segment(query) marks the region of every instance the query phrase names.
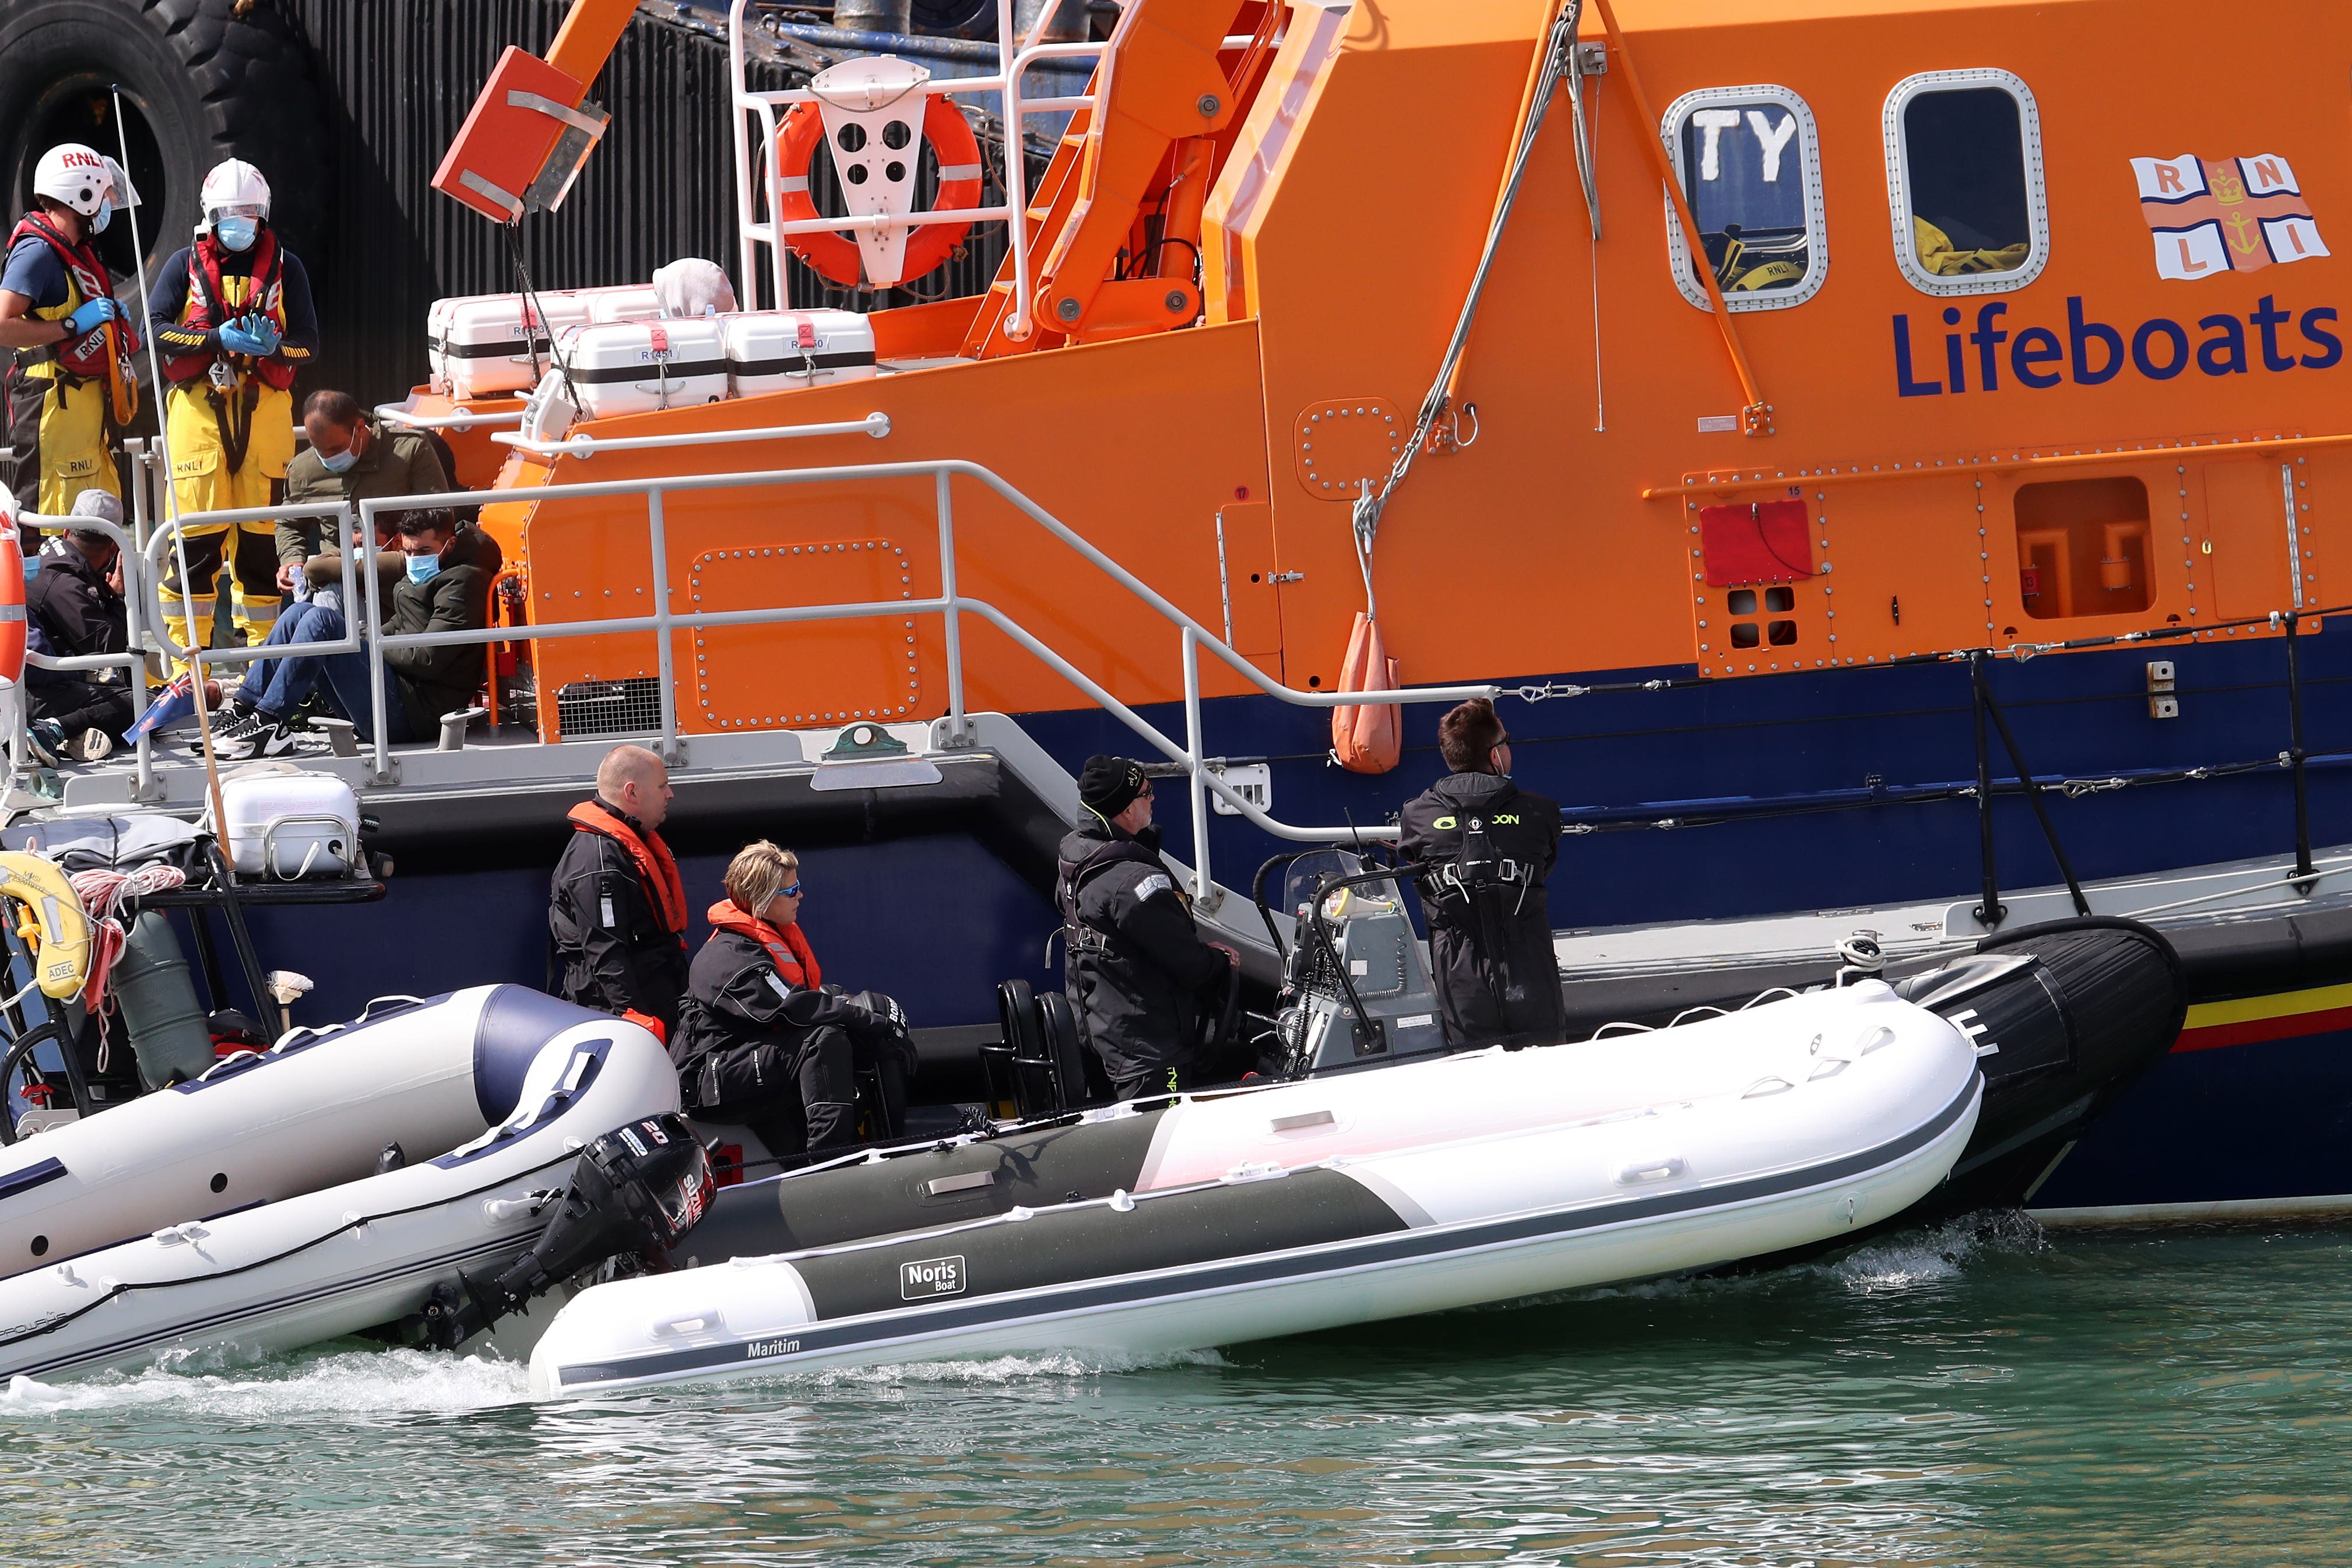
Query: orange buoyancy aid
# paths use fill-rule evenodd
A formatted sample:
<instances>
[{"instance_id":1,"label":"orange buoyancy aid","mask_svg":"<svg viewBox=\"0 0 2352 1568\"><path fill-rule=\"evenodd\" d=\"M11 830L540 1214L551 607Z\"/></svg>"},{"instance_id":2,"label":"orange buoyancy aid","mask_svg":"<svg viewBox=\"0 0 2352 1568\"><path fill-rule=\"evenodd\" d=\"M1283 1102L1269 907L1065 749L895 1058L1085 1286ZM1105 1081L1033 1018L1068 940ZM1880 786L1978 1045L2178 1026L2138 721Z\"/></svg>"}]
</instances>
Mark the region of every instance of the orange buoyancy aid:
<instances>
[{"instance_id":1,"label":"orange buoyancy aid","mask_svg":"<svg viewBox=\"0 0 2352 1568\"><path fill-rule=\"evenodd\" d=\"M9 237L6 248L12 252L17 243L27 237L39 237L57 254L82 302L112 297L113 286L110 272L92 242L86 238L79 246L70 244L42 213L26 214ZM106 324L79 338L61 342L52 351L57 363L70 375L84 380L103 380L119 359ZM122 339L125 353L136 348L139 341L126 331Z\"/></svg>"},{"instance_id":2,"label":"orange buoyancy aid","mask_svg":"<svg viewBox=\"0 0 2352 1568\"><path fill-rule=\"evenodd\" d=\"M650 889L656 912L664 930L683 940L687 926L687 905L682 878L668 847L656 832L640 833L630 823L595 801L578 804L567 815L576 829L599 834L622 845L636 862L643 883Z\"/></svg>"},{"instance_id":3,"label":"orange buoyancy aid","mask_svg":"<svg viewBox=\"0 0 2352 1568\"><path fill-rule=\"evenodd\" d=\"M189 249L189 285L178 325L200 331L214 331L227 323L257 313L267 316L283 334L288 325L284 302L282 253L274 231L264 228L256 242L247 291L239 306L224 304L223 247L209 236L198 239ZM166 379L184 386L205 379L218 358L278 391L290 390L298 370L292 363L275 355L255 358L221 352L165 354L162 360Z\"/></svg>"},{"instance_id":4,"label":"orange buoyancy aid","mask_svg":"<svg viewBox=\"0 0 2352 1568\"><path fill-rule=\"evenodd\" d=\"M755 939L769 952L782 977L791 985L814 989L822 984L821 970L809 942L796 921L780 929L744 911L730 900L722 900L709 908L706 917L711 927Z\"/></svg>"}]
</instances>

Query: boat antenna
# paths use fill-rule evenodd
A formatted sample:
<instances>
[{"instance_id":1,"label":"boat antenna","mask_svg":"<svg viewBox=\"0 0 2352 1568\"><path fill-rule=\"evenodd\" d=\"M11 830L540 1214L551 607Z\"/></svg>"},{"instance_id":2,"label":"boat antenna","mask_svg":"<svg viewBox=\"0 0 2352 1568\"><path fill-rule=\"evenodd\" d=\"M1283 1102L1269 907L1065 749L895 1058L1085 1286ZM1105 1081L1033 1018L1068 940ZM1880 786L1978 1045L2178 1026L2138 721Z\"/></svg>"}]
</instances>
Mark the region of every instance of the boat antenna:
<instances>
[{"instance_id":1,"label":"boat antenna","mask_svg":"<svg viewBox=\"0 0 2352 1568\"><path fill-rule=\"evenodd\" d=\"M203 639L199 635L194 596L185 592L191 581L184 535L180 530L174 469L168 443L165 389L155 333L150 322L142 334L148 353L157 425L156 449L161 454L167 526L172 528L187 626L188 668L215 834L226 837L228 827L205 693ZM144 314L150 296L137 205L126 203L123 209L131 224L140 310ZM120 82L110 85L124 179L129 180L131 154ZM222 863L232 884L235 879L234 863L225 857Z\"/></svg>"}]
</instances>

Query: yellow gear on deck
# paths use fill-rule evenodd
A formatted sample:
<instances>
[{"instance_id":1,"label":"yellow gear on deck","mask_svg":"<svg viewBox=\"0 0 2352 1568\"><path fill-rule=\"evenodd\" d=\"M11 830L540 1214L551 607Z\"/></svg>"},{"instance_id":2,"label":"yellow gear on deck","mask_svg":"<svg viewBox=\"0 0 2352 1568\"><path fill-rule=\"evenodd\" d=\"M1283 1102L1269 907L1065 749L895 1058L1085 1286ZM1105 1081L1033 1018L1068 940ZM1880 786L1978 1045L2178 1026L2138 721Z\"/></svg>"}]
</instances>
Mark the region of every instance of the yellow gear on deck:
<instances>
[{"instance_id":1,"label":"yellow gear on deck","mask_svg":"<svg viewBox=\"0 0 2352 1568\"><path fill-rule=\"evenodd\" d=\"M0 895L21 903L26 914L18 930L26 939L41 992L52 999L68 999L82 991L92 956L92 928L81 902L60 868L40 856L24 852L0 852Z\"/></svg>"}]
</instances>

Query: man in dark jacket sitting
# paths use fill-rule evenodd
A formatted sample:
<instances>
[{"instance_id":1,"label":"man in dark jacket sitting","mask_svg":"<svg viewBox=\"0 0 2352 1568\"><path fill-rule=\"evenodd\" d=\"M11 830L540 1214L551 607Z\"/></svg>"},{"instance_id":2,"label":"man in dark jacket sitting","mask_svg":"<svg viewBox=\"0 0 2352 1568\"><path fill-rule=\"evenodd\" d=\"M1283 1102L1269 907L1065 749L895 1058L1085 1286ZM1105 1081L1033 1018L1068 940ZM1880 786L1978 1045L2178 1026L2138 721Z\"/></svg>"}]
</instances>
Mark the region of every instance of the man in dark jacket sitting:
<instances>
[{"instance_id":1,"label":"man in dark jacket sitting","mask_svg":"<svg viewBox=\"0 0 2352 1568\"><path fill-rule=\"evenodd\" d=\"M1088 760L1079 783L1083 822L1060 844L1057 902L1065 917L1066 986L1069 1002L1121 1100L1191 1088L1196 1069L1203 992L1239 962L1234 952L1204 942L1193 923L1189 902L1159 856L1160 830L1152 824L1152 789L1139 764L1123 758L1099 754Z\"/></svg>"},{"instance_id":2,"label":"man in dark jacket sitting","mask_svg":"<svg viewBox=\"0 0 2352 1568\"><path fill-rule=\"evenodd\" d=\"M1431 957L1445 1037L1454 1046L1555 1044L1563 1037L1565 1013L1545 887L1557 856L1562 824L1557 803L1517 787L1508 775L1512 759L1507 735L1490 701L1477 698L1451 710L1440 724L1441 751L1453 773L1402 807L1401 846L1405 858L1427 867L1418 884L1429 928Z\"/></svg>"},{"instance_id":3,"label":"man in dark jacket sitting","mask_svg":"<svg viewBox=\"0 0 2352 1568\"><path fill-rule=\"evenodd\" d=\"M499 546L478 529L459 529L446 509L422 509L400 513L396 526L405 573L382 610L389 635L479 630L488 625L489 594L502 560ZM295 710L323 682L336 711L353 721L362 739L373 740L374 709L367 654L349 652L323 656L298 655L257 663L225 714L215 742L223 759L277 756L294 748ZM383 653L387 739L394 744L433 739L443 715L470 708L482 684L486 666L483 644L386 648ZM300 645L342 639L352 618L332 605L314 601L278 618L268 646Z\"/></svg>"},{"instance_id":4,"label":"man in dark jacket sitting","mask_svg":"<svg viewBox=\"0 0 2352 1568\"><path fill-rule=\"evenodd\" d=\"M568 815L574 832L558 858L550 887L551 988L577 1005L633 1018L667 1043L676 1037L688 970L685 941L688 914L682 875L660 832L674 797L664 762L651 750L624 743L610 750L598 766L595 799L577 804Z\"/></svg>"},{"instance_id":5,"label":"man in dark jacket sitting","mask_svg":"<svg viewBox=\"0 0 2352 1568\"><path fill-rule=\"evenodd\" d=\"M40 569L26 595L28 648L56 658L124 652L128 643L118 545L110 535L93 529L68 529L61 544L41 557ZM133 719L133 706L123 669L57 671L28 665L26 672L30 738L49 763L97 760L107 755ZM74 515L121 523L121 503L110 492L84 490L74 505Z\"/></svg>"},{"instance_id":6,"label":"man in dark jacket sitting","mask_svg":"<svg viewBox=\"0 0 2352 1568\"><path fill-rule=\"evenodd\" d=\"M761 840L738 853L726 873L727 898L707 911L714 932L693 962L671 1055L679 1068L681 1100L689 1113L707 1121L744 1124L779 1158L823 1152L857 1140L856 1076L861 1068L877 1069L881 1086L878 1134L892 1134L915 1054L898 1003L872 992L851 996L824 984L817 959L797 920L803 898L797 858Z\"/></svg>"}]
</instances>

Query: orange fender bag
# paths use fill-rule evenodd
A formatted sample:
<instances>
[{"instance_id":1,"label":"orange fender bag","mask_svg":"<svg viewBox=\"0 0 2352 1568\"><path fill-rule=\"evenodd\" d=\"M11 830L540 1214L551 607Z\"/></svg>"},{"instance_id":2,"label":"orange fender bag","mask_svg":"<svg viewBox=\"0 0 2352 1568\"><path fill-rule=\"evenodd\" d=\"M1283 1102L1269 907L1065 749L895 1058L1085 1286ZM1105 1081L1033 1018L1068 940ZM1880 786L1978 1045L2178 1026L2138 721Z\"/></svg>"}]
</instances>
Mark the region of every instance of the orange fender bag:
<instances>
[{"instance_id":1,"label":"orange fender bag","mask_svg":"<svg viewBox=\"0 0 2352 1568\"><path fill-rule=\"evenodd\" d=\"M1393 704L1342 705L1332 710L1333 752L1339 764L1348 771L1370 774L1384 773L1397 766L1401 752L1401 708ZM1342 693L1396 688L1400 678L1397 661L1388 657L1375 620L1360 611L1355 618L1339 686Z\"/></svg>"}]
</instances>

